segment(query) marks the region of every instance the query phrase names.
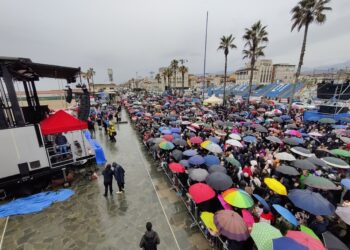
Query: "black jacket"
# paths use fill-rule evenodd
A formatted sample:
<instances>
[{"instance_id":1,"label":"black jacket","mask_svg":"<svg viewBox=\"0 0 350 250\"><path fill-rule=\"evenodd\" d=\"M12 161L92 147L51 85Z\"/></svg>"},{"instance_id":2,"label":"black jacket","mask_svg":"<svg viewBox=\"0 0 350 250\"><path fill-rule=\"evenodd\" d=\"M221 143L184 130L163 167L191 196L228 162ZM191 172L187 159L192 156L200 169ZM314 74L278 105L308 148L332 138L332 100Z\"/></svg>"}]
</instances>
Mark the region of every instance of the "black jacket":
<instances>
[{"instance_id":1,"label":"black jacket","mask_svg":"<svg viewBox=\"0 0 350 250\"><path fill-rule=\"evenodd\" d=\"M142 238L140 242L139 247L144 249L145 250L157 250L157 246L160 242L159 235L158 237L158 233L152 230L150 231L146 231Z\"/></svg>"},{"instance_id":2,"label":"black jacket","mask_svg":"<svg viewBox=\"0 0 350 250\"><path fill-rule=\"evenodd\" d=\"M104 169L102 172L102 174L104 178L104 183L111 183L113 179L113 171L110 169Z\"/></svg>"}]
</instances>

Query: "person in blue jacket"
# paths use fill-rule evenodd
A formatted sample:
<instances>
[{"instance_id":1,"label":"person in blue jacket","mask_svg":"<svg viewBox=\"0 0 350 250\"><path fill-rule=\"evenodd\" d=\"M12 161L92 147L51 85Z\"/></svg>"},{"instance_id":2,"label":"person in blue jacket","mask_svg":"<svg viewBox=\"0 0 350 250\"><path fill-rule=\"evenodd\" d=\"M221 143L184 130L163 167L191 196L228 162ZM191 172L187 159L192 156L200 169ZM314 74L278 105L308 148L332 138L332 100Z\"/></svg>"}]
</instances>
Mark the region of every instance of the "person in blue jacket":
<instances>
[{"instance_id":1,"label":"person in blue jacket","mask_svg":"<svg viewBox=\"0 0 350 250\"><path fill-rule=\"evenodd\" d=\"M119 189L120 190L115 193L120 194L124 192L125 176L125 171L122 166L118 164L115 162L113 162L112 165L113 169L113 173Z\"/></svg>"}]
</instances>

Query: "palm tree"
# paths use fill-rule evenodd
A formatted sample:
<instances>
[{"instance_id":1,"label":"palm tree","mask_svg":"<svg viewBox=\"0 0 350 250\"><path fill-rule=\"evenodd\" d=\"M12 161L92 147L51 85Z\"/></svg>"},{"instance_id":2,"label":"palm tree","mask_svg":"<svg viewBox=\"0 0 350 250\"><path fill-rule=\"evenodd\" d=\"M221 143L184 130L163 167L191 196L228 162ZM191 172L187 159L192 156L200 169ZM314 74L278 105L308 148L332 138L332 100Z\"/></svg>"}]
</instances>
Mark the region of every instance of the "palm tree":
<instances>
[{"instance_id":1,"label":"palm tree","mask_svg":"<svg viewBox=\"0 0 350 250\"><path fill-rule=\"evenodd\" d=\"M249 83L248 102L248 104L250 99L252 88L252 84L255 64L258 58L262 56L264 56L264 54L263 50L267 47L262 45L268 42L268 34L266 30L266 26L262 26L261 22L259 21L258 21L249 28L250 29L246 28L245 31L243 38L246 42L244 46L246 49L242 50L244 55L243 59L247 59L246 58L250 59L250 76Z\"/></svg>"},{"instance_id":2,"label":"palm tree","mask_svg":"<svg viewBox=\"0 0 350 250\"><path fill-rule=\"evenodd\" d=\"M220 39L220 44L218 48L218 50L222 50L224 51L225 59L224 78L224 83L223 100L223 105L226 105L226 87L227 69L227 57L229 53L229 50L232 49L237 48L235 44L233 42L235 38L234 38L231 33L228 37L222 36Z\"/></svg>"},{"instance_id":3,"label":"palm tree","mask_svg":"<svg viewBox=\"0 0 350 250\"><path fill-rule=\"evenodd\" d=\"M168 80L168 89L170 92L170 93L172 92L171 88L171 84L170 80L172 75L173 75L173 71L172 68L169 67L165 69L164 72L165 76Z\"/></svg>"},{"instance_id":4,"label":"palm tree","mask_svg":"<svg viewBox=\"0 0 350 250\"><path fill-rule=\"evenodd\" d=\"M296 27L299 32L304 26L304 33L303 42L300 55L298 66L295 77L295 81L293 85L292 94L289 101L289 110L290 112L293 99L295 94L296 84L297 84L303 62L304 57L309 26L312 23L323 24L326 20L326 16L323 11L330 11L333 9L324 5L328 4L331 0L302 0L291 10L292 16L292 22L293 22L291 30L292 32Z\"/></svg>"},{"instance_id":5,"label":"palm tree","mask_svg":"<svg viewBox=\"0 0 350 250\"><path fill-rule=\"evenodd\" d=\"M177 82L176 79L176 74L179 67L178 64L179 64L178 60L175 59L171 61L170 66L171 69L174 77L174 81L175 87Z\"/></svg>"},{"instance_id":6,"label":"palm tree","mask_svg":"<svg viewBox=\"0 0 350 250\"><path fill-rule=\"evenodd\" d=\"M179 70L182 76L182 91L184 95L184 82L185 74L188 72L188 68L186 66L182 65L179 67Z\"/></svg>"},{"instance_id":7,"label":"palm tree","mask_svg":"<svg viewBox=\"0 0 350 250\"><path fill-rule=\"evenodd\" d=\"M159 73L157 75L156 73L155 79L157 80L158 84L160 83L161 77Z\"/></svg>"}]
</instances>

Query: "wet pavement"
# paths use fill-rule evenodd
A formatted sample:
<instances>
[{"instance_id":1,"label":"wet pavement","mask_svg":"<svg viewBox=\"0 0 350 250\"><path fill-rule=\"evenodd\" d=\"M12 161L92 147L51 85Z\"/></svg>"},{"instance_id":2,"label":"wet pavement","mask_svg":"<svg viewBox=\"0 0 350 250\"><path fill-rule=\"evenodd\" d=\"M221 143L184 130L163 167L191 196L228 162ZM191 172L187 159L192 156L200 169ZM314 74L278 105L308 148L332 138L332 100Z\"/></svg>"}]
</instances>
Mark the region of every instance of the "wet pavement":
<instances>
[{"instance_id":1,"label":"wet pavement","mask_svg":"<svg viewBox=\"0 0 350 250\"><path fill-rule=\"evenodd\" d=\"M125 194L115 194L107 198L103 197L104 190L102 177L92 182L86 177L81 176L72 184L76 194L67 201L54 204L49 208L38 214L11 217L8 222L7 228L4 236L2 249L103 249L139 249L138 245L145 230L146 221L151 221L154 229L158 232L161 243L158 249L173 250L179 249L190 250L202 250L211 249L209 245L197 227L189 228L192 222L185 206L182 201L171 188L166 176L162 172L158 172L156 163L143 151L143 145L138 139L130 124L119 125L117 140L115 144L109 142L102 131L97 131L97 139L103 146L108 162L116 161L123 166L126 172ZM2 229L5 220L1 219L0 228ZM117 192L117 186L114 181L113 188ZM124 112L122 120L127 120Z\"/></svg>"}]
</instances>

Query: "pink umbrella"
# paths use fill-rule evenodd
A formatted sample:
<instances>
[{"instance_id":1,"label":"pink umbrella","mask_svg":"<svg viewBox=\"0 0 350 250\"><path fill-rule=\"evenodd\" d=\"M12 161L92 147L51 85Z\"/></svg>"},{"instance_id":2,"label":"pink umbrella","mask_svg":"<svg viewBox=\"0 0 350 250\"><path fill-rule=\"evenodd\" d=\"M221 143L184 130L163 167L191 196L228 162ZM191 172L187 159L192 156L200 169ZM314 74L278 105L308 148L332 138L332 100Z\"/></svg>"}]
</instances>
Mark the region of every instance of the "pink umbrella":
<instances>
[{"instance_id":1,"label":"pink umbrella","mask_svg":"<svg viewBox=\"0 0 350 250\"><path fill-rule=\"evenodd\" d=\"M300 137L298 138L302 137L302 135L299 131L295 130L287 130L286 133L287 134L297 137Z\"/></svg>"},{"instance_id":2,"label":"pink umbrella","mask_svg":"<svg viewBox=\"0 0 350 250\"><path fill-rule=\"evenodd\" d=\"M231 206L231 205L228 204L223 198L221 194L220 195L219 193L218 198L221 204L225 210L233 210Z\"/></svg>"},{"instance_id":3,"label":"pink umbrella","mask_svg":"<svg viewBox=\"0 0 350 250\"><path fill-rule=\"evenodd\" d=\"M301 231L297 231L289 230L286 235L288 237L307 247L310 250L326 250L321 241L314 238L308 234L305 233Z\"/></svg>"},{"instance_id":4,"label":"pink umbrella","mask_svg":"<svg viewBox=\"0 0 350 250\"><path fill-rule=\"evenodd\" d=\"M253 226L254 222L255 224L254 218L250 212L246 209L242 209L242 216L244 221L245 221L249 228Z\"/></svg>"}]
</instances>

